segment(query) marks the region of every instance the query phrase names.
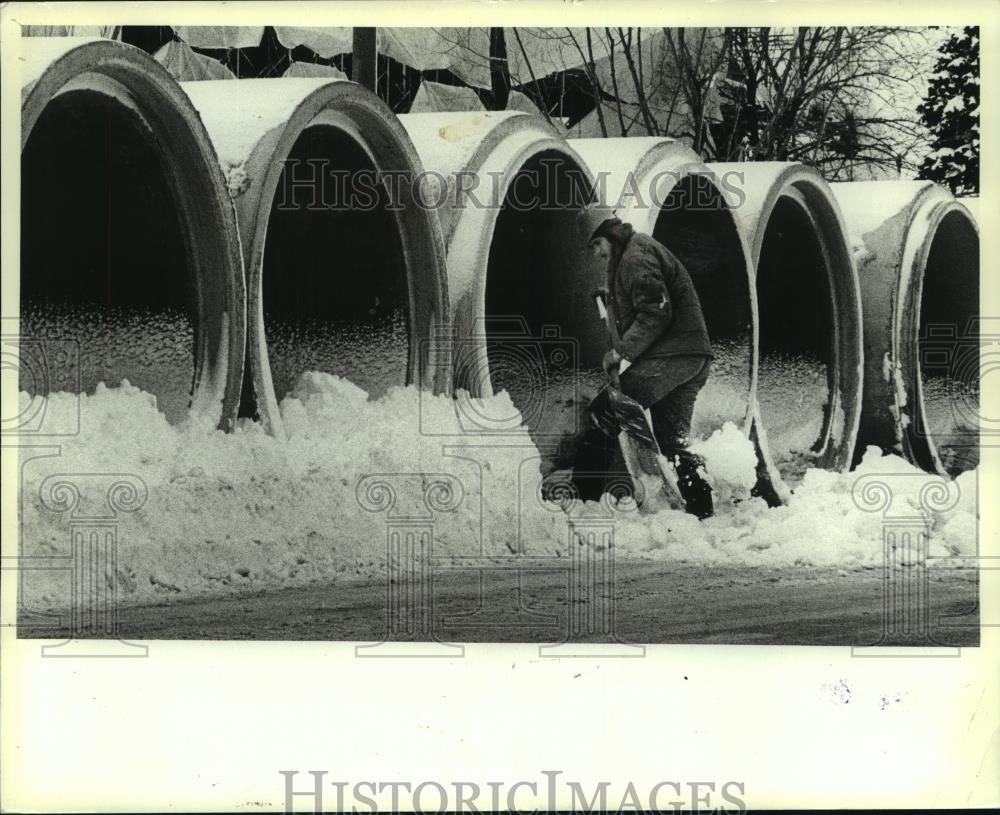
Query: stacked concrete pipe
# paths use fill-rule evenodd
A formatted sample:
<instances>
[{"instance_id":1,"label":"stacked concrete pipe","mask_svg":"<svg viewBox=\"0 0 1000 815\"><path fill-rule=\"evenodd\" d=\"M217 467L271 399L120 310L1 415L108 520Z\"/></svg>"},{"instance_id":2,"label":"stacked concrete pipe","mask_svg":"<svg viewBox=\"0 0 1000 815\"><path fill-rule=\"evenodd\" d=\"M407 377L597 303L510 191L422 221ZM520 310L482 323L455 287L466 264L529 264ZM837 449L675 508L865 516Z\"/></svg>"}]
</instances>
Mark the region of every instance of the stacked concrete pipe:
<instances>
[{"instance_id":1,"label":"stacked concrete pipe","mask_svg":"<svg viewBox=\"0 0 1000 815\"><path fill-rule=\"evenodd\" d=\"M756 426L785 484L794 485L807 466L844 471L852 466L857 430L861 414L863 352L861 299L857 272L847 239L843 217L830 189L815 169L792 163L749 162L708 164L731 192L734 211L748 239L756 275L756 296L759 316Z\"/></svg>"},{"instance_id":2,"label":"stacked concrete pipe","mask_svg":"<svg viewBox=\"0 0 1000 815\"><path fill-rule=\"evenodd\" d=\"M435 327L448 321L443 241L436 215L414 198L422 168L413 146L391 110L373 94L354 83L338 79L284 78L182 83L211 135L236 205L248 287L248 356L252 379L244 390L243 413L258 416L269 433L284 435L278 402L295 389L300 374L313 370L344 376L376 397L392 386L415 382L439 392L449 392L447 348L435 345Z\"/></svg>"},{"instance_id":3,"label":"stacked concrete pipe","mask_svg":"<svg viewBox=\"0 0 1000 815\"><path fill-rule=\"evenodd\" d=\"M731 191L724 186L727 180L716 175L694 152L676 140L659 138L573 139L570 143L588 163L595 178L598 196L607 209L639 231L654 236L682 261L692 277L704 310L715 356L710 377L698 400L692 422L692 435L703 438L730 421L744 430L754 442L759 458L755 492L774 505L788 496L753 422L757 365L757 307L752 254L730 199Z\"/></svg>"},{"instance_id":4,"label":"stacked concrete pipe","mask_svg":"<svg viewBox=\"0 0 1000 815\"><path fill-rule=\"evenodd\" d=\"M970 196L959 198L958 201L970 214L978 229L980 222L980 201L978 196Z\"/></svg>"},{"instance_id":5,"label":"stacked concrete pipe","mask_svg":"<svg viewBox=\"0 0 1000 815\"><path fill-rule=\"evenodd\" d=\"M542 452L542 471L572 463L567 448L580 426L584 408L602 382L600 359L606 348L606 333L589 293L603 282L590 268L581 247L578 215L592 199L591 179L585 164L556 130L539 117L517 112L478 113L415 113L400 117L440 194L428 197L439 214L447 246L448 283L453 321L450 338L453 348L454 380L462 416L475 432L503 431L518 415L483 414L473 398L506 390Z\"/></svg>"},{"instance_id":6,"label":"stacked concrete pipe","mask_svg":"<svg viewBox=\"0 0 1000 815\"><path fill-rule=\"evenodd\" d=\"M228 430L235 422L240 397L245 343L245 295L235 217L211 142L189 100L165 70L141 50L105 39L25 38L22 43L22 102L20 334L41 348L47 364L33 367L40 378L32 382L31 365L22 366L21 387L35 396L58 390L92 392L100 382L117 386L123 378L155 395L160 409L172 423L194 417Z\"/></svg>"},{"instance_id":7,"label":"stacked concrete pipe","mask_svg":"<svg viewBox=\"0 0 1000 815\"><path fill-rule=\"evenodd\" d=\"M845 216L857 257L864 309L865 374L864 379L864 409L859 432L858 455L870 444L901 454L915 464L930 471L955 475L978 464L979 300L979 241L973 203L956 200L945 188L928 181L899 182L875 181L833 184L832 189Z\"/></svg>"}]
</instances>

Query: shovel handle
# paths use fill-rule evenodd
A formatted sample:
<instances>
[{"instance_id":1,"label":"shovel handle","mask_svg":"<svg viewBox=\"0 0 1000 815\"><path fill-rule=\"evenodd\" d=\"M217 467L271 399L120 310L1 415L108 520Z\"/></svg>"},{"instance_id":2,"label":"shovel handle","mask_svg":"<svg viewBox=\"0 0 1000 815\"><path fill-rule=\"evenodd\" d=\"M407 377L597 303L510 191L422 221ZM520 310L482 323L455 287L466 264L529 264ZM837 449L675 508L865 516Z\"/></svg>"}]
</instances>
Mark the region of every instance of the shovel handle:
<instances>
[{"instance_id":1,"label":"shovel handle","mask_svg":"<svg viewBox=\"0 0 1000 815\"><path fill-rule=\"evenodd\" d=\"M617 367L612 370L608 372L608 375L611 386L620 392L622 390L621 386L620 375Z\"/></svg>"},{"instance_id":2,"label":"shovel handle","mask_svg":"<svg viewBox=\"0 0 1000 815\"><path fill-rule=\"evenodd\" d=\"M606 310L605 292L599 289L592 292L591 295L597 304L601 313L602 318L606 321L610 332L614 331L610 320ZM616 390L621 391L621 386L619 370L617 366L611 371L607 372L611 386Z\"/></svg>"}]
</instances>

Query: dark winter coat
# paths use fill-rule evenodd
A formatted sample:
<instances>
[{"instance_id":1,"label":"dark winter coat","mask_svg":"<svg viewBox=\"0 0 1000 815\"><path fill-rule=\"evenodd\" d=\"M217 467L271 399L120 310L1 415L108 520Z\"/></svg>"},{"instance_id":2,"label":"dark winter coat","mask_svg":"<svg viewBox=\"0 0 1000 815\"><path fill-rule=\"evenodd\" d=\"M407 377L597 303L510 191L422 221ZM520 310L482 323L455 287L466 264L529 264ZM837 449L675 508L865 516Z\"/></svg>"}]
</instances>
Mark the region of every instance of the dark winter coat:
<instances>
[{"instance_id":1,"label":"dark winter coat","mask_svg":"<svg viewBox=\"0 0 1000 815\"><path fill-rule=\"evenodd\" d=\"M620 340L616 348L623 357L634 363L641 359L659 358L682 355L713 355L700 302L688 272L677 258L651 236L634 232L617 258L613 258L608 271L610 313L614 315Z\"/></svg>"},{"instance_id":2,"label":"dark winter coat","mask_svg":"<svg viewBox=\"0 0 1000 815\"><path fill-rule=\"evenodd\" d=\"M621 377L624 389L647 406L665 395L656 383L662 377L666 391L671 357L692 356L712 358L712 349L699 299L688 272L679 260L651 236L632 232L619 252L615 252L608 270L609 319L615 319L619 340L614 347L631 365Z\"/></svg>"}]
</instances>

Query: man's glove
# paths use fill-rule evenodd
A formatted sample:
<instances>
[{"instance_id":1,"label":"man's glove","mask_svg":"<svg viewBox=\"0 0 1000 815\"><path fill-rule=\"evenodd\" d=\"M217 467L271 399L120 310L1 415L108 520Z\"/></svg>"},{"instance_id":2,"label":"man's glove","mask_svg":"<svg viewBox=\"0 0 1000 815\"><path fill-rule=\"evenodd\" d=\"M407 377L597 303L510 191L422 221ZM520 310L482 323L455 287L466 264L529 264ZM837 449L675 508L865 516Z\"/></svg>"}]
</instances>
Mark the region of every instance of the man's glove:
<instances>
[{"instance_id":1,"label":"man's glove","mask_svg":"<svg viewBox=\"0 0 1000 815\"><path fill-rule=\"evenodd\" d=\"M612 348L604 356L602 362L602 366L606 374L612 378L617 375L619 366L623 358L616 350Z\"/></svg>"},{"instance_id":2,"label":"man's glove","mask_svg":"<svg viewBox=\"0 0 1000 815\"><path fill-rule=\"evenodd\" d=\"M607 288L602 287L596 289L591 292L591 298L595 300L599 298L603 300L606 306L609 299L609 293Z\"/></svg>"}]
</instances>

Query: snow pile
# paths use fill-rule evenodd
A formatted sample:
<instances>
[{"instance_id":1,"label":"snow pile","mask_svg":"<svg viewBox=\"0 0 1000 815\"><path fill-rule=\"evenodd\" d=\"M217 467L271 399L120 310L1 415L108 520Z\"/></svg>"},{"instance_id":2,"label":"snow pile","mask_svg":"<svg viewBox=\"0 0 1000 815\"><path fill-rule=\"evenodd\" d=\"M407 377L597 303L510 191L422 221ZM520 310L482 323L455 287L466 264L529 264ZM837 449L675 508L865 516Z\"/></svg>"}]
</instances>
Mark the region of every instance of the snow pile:
<instances>
[{"instance_id":1,"label":"snow pile","mask_svg":"<svg viewBox=\"0 0 1000 815\"><path fill-rule=\"evenodd\" d=\"M566 554L572 523L600 509L594 503L565 512L539 498L539 454L526 429L514 420L498 435L475 433L475 416L517 417L516 410L505 392L486 400L433 396L410 387L393 388L376 401L348 381L326 374L305 373L280 407L288 439L275 440L250 421L242 421L231 435L198 425L171 426L156 408L155 398L124 382L117 388L98 387L92 396L53 394L44 402L47 426L74 427L79 409L80 434L60 439L61 454L22 460L22 557L55 558L58 568L25 571L22 590L26 607L65 606L68 601L69 514L44 507L40 492L47 475L69 474L84 496L77 513L100 514L110 474L138 475L148 488L148 501L133 513L119 513L117 582L119 603L144 602L168 596L285 586L349 576L385 579L386 523L427 515L424 497L437 481L451 484L452 493L437 491L438 506L428 521L434 527L433 555L511 558L515 550L537 555ZM861 511L851 496L859 475L884 473L898 500L910 507L929 479L901 460L870 449L856 473L842 475L809 469L788 506L771 509L749 494L756 463L751 444L731 423L696 445L717 495L717 515L703 523L681 512L618 512L615 530L618 555L692 562L761 565L824 564L866 567L882 564L881 514ZM972 554L975 546L975 475L969 472L956 481L962 497L955 508L931 516L931 554ZM364 478L388 484L396 499L394 506L378 503L387 493L378 486L358 490ZM22 406L39 406L25 392Z\"/></svg>"},{"instance_id":2,"label":"snow pile","mask_svg":"<svg viewBox=\"0 0 1000 815\"><path fill-rule=\"evenodd\" d=\"M425 514L423 496L432 482L452 476L462 499L456 510L434 513L435 555L509 555L520 538L565 549L565 516L527 493L536 484L523 473L537 473L538 453L525 430L517 424L498 438L464 433L452 399L400 387L373 401L357 386L329 374L306 373L279 406L288 438L283 442L267 436L257 424L243 420L232 434L197 425L171 426L156 408L154 397L124 382L120 388L98 387L92 396L53 394L44 402L48 427L73 427L79 406L80 435L62 440L60 456L29 461L24 466L22 555L57 557L69 554L69 516L46 509L39 494L43 482L50 474L133 474L146 483L149 499L137 512L119 515L120 599L220 590L230 586L281 585L340 575L384 576L387 518ZM31 572L25 582L33 600L61 603L68 595L66 571ZM368 509L357 492L360 479L378 473L396 494L397 504L378 512L379 487L373 488ZM68 476L84 494L88 512L100 512L108 481L97 476ZM513 416L517 414L504 393L479 412ZM39 398L22 393L22 406L37 410Z\"/></svg>"},{"instance_id":3,"label":"snow pile","mask_svg":"<svg viewBox=\"0 0 1000 815\"><path fill-rule=\"evenodd\" d=\"M809 469L787 505L769 509L760 498L725 503L717 500L717 515L701 523L680 512L664 512L649 516L636 515L619 527L616 542L621 552L683 562L741 564L752 566L839 566L846 569L883 566L882 530L900 522L912 524L925 517L929 534L928 564L962 565L961 561L947 559L975 555L977 521L976 476L973 470L960 475L947 489L958 499L944 511L921 510L921 493L931 485L940 483L940 477L928 475L896 456L883 456L877 448L869 447L861 463L852 473L838 473ZM891 494L891 503L883 510L868 506L854 490L868 481L883 483ZM715 444L729 448L723 431ZM713 461L710 457L707 467L710 473Z\"/></svg>"},{"instance_id":4,"label":"snow pile","mask_svg":"<svg viewBox=\"0 0 1000 815\"><path fill-rule=\"evenodd\" d=\"M707 440L689 445L692 451L702 457L705 462L705 471L714 493L716 502L724 503L733 499L748 498L757 479L756 474L757 458L752 444L740 430L731 422L727 422L720 430L716 430Z\"/></svg>"}]
</instances>

